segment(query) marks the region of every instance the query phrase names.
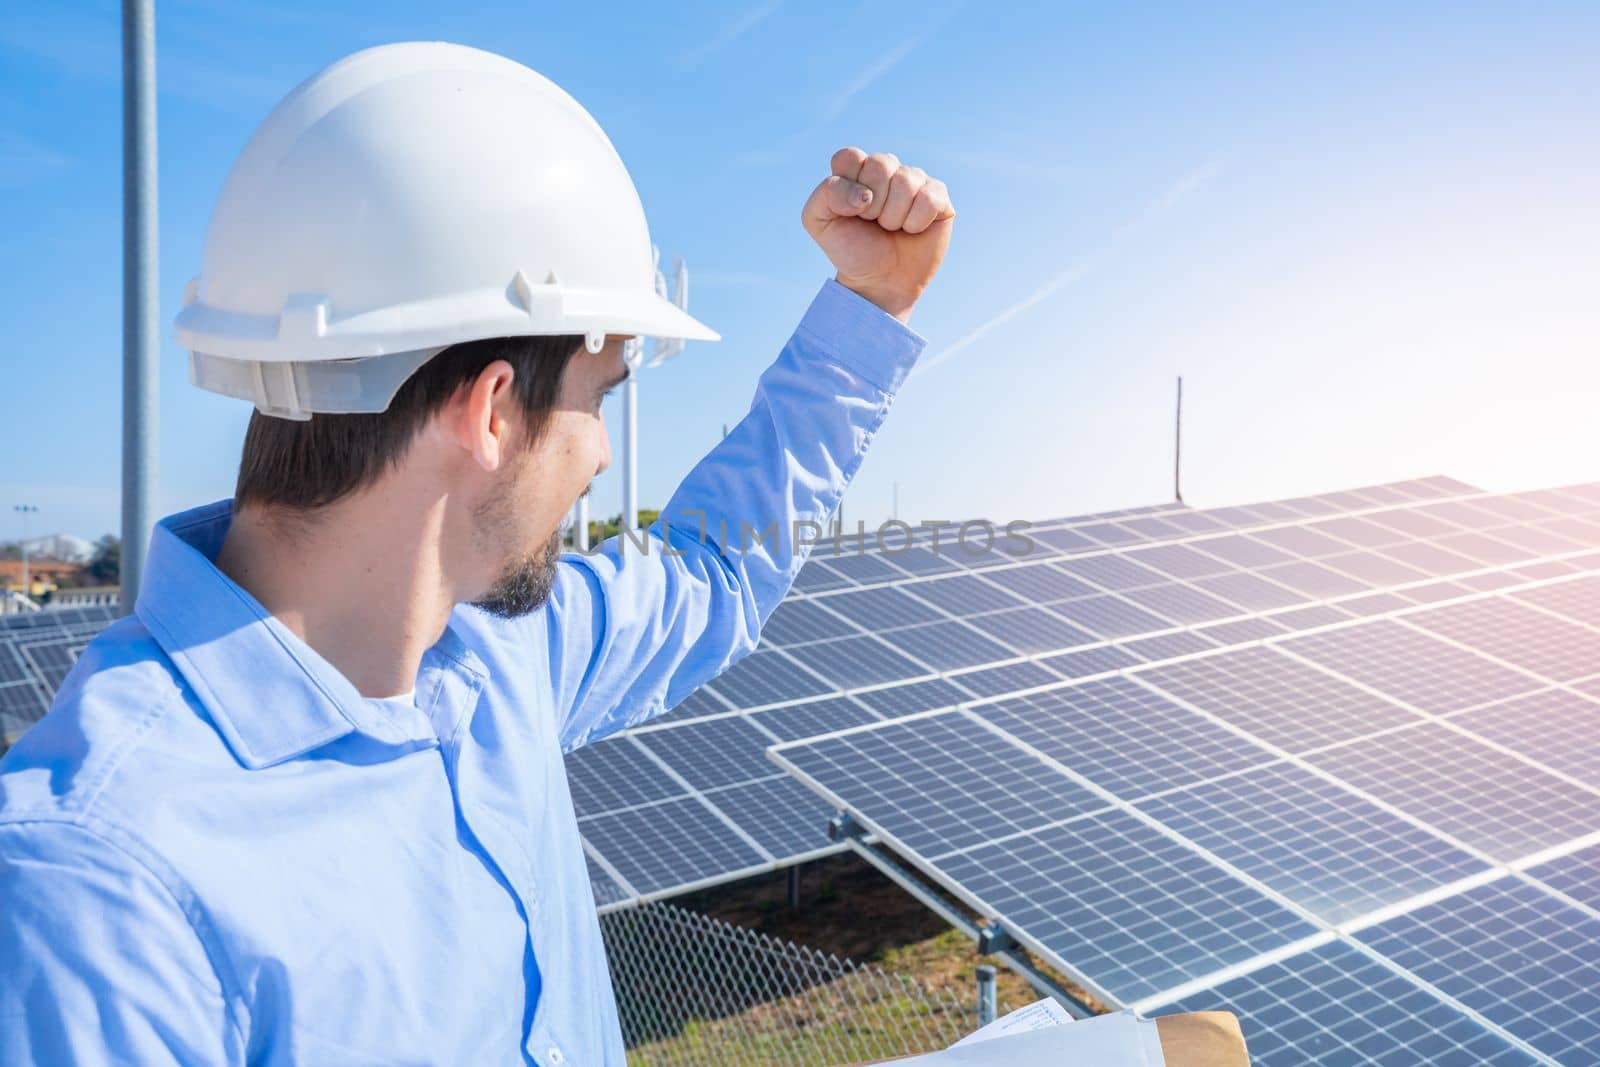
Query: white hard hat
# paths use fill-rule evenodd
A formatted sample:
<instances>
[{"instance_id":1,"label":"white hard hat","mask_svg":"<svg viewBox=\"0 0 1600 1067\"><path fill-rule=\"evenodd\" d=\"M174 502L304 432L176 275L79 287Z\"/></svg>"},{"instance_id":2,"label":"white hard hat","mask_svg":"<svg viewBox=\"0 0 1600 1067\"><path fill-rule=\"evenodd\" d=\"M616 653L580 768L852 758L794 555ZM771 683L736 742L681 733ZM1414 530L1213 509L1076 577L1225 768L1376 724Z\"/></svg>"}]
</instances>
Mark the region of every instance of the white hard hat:
<instances>
[{"instance_id":1,"label":"white hard hat","mask_svg":"<svg viewBox=\"0 0 1600 1067\"><path fill-rule=\"evenodd\" d=\"M334 63L296 88L267 116L236 161L210 218L199 276L189 283L175 326L176 341L191 351L191 379L203 388L254 401L264 412L302 419L317 411L382 411L409 373L451 344L501 336L581 334L596 352L608 333L716 341L720 337L657 292L651 242L640 198L620 158L597 122L554 82L508 58L446 43L406 43L367 49Z\"/></svg>"}]
</instances>

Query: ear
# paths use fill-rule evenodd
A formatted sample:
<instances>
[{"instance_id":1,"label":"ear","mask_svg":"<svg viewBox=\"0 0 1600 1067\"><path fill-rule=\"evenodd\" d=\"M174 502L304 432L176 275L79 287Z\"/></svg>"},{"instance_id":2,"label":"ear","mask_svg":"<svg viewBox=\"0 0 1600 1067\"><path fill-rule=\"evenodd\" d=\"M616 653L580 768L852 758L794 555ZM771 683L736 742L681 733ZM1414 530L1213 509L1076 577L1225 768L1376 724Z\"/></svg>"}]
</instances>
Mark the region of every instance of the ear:
<instances>
[{"instance_id":1,"label":"ear","mask_svg":"<svg viewBox=\"0 0 1600 1067\"><path fill-rule=\"evenodd\" d=\"M497 360L487 365L470 384L459 392L450 405L452 427L457 444L486 472L496 471L510 458L517 425L513 404L514 367L506 360Z\"/></svg>"}]
</instances>

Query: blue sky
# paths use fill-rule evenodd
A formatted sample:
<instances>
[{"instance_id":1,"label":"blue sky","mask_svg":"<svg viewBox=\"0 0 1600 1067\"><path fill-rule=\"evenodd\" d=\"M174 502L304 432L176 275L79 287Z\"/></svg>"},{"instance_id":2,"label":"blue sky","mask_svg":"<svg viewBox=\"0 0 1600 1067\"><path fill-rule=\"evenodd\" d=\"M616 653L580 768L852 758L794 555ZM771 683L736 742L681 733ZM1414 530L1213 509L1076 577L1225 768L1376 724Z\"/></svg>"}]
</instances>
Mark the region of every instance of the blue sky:
<instances>
[{"instance_id":1,"label":"blue sky","mask_svg":"<svg viewBox=\"0 0 1600 1067\"><path fill-rule=\"evenodd\" d=\"M1496 490L1600 478L1600 35L1597 5L1140 5L783 2L642 4L205 2L160 0L158 19L163 334L198 260L210 204L237 152L275 101L314 70L355 49L401 39L445 39L500 51L554 78L599 118L635 177L658 245L689 262L693 312L724 335L641 378L641 501L655 506L746 406L754 383L829 270L798 224L798 209L840 145L892 151L947 181L960 214L950 255L912 322L930 340L925 369L907 386L845 506L849 520L886 518L897 483L901 518L1032 518L1160 501L1170 494L1174 376L1185 375L1185 496L1200 505L1261 499L1441 472ZM0 516L22 501L42 507L34 528L93 536L117 528L120 361L120 75L118 6L99 0L7 5L0 26L0 314L7 412L0 424ZM166 340L163 353L160 489L163 512L229 494L247 408L189 387L183 353ZM615 470L595 486L598 513L621 506Z\"/></svg>"}]
</instances>

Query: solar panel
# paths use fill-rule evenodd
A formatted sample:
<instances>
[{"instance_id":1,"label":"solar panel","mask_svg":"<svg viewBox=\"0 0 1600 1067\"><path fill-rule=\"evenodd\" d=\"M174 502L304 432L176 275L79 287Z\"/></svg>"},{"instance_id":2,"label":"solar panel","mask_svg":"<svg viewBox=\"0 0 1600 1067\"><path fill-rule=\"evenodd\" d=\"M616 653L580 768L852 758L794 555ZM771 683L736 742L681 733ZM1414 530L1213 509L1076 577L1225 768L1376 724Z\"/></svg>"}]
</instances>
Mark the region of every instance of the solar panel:
<instances>
[{"instance_id":1,"label":"solar panel","mask_svg":"<svg viewBox=\"0 0 1600 1067\"><path fill-rule=\"evenodd\" d=\"M907 592L947 612L964 614L997 610L1021 605L1024 601L1004 588L991 583L984 578L969 574L959 574L954 576L934 578L909 584L901 587Z\"/></svg>"},{"instance_id":2,"label":"solar panel","mask_svg":"<svg viewBox=\"0 0 1600 1067\"><path fill-rule=\"evenodd\" d=\"M759 649L733 665L714 680L715 691L736 707L751 708L807 696L823 695L831 691L831 686L779 651Z\"/></svg>"},{"instance_id":3,"label":"solar panel","mask_svg":"<svg viewBox=\"0 0 1600 1067\"><path fill-rule=\"evenodd\" d=\"M1060 676L1034 662L1023 661L956 674L951 676L956 683L977 697L990 697L1057 683L1061 680Z\"/></svg>"},{"instance_id":4,"label":"solar panel","mask_svg":"<svg viewBox=\"0 0 1600 1067\"><path fill-rule=\"evenodd\" d=\"M1138 804L1146 813L1330 924L1338 924L1484 871L1488 864L1434 834L1301 767L1281 761L1164 794Z\"/></svg>"},{"instance_id":5,"label":"solar panel","mask_svg":"<svg viewBox=\"0 0 1600 1067\"><path fill-rule=\"evenodd\" d=\"M1352 618L1351 614L1338 607L1326 604L1318 604L1274 613L1269 617L1276 623L1290 630L1307 630L1329 626Z\"/></svg>"},{"instance_id":6,"label":"solar panel","mask_svg":"<svg viewBox=\"0 0 1600 1067\"><path fill-rule=\"evenodd\" d=\"M928 668L897 652L882 640L869 634L793 647L789 651L792 657L838 689L848 689L903 680L929 674Z\"/></svg>"},{"instance_id":7,"label":"solar panel","mask_svg":"<svg viewBox=\"0 0 1600 1067\"><path fill-rule=\"evenodd\" d=\"M1103 594L1049 605L1049 609L1077 625L1104 638L1117 638L1143 634L1172 627L1173 621L1154 614L1113 594Z\"/></svg>"},{"instance_id":8,"label":"solar panel","mask_svg":"<svg viewBox=\"0 0 1600 1067\"><path fill-rule=\"evenodd\" d=\"M781 741L792 740L838 731L880 720L878 716L852 697L833 697L756 713L752 717L761 728Z\"/></svg>"},{"instance_id":9,"label":"solar panel","mask_svg":"<svg viewBox=\"0 0 1600 1067\"><path fill-rule=\"evenodd\" d=\"M967 695L951 683L942 679L930 679L899 686L856 693L854 698L884 717L893 717L955 705L963 701Z\"/></svg>"},{"instance_id":10,"label":"solar panel","mask_svg":"<svg viewBox=\"0 0 1600 1067\"><path fill-rule=\"evenodd\" d=\"M1242 614L1237 607L1193 587L1171 583L1127 591L1122 594L1128 600L1162 617L1181 624L1206 623Z\"/></svg>"},{"instance_id":11,"label":"solar panel","mask_svg":"<svg viewBox=\"0 0 1600 1067\"><path fill-rule=\"evenodd\" d=\"M771 868L771 860L718 814L694 797L682 797L643 807L598 815L579 820L582 837L642 896L723 880L730 872L753 873Z\"/></svg>"},{"instance_id":12,"label":"solar panel","mask_svg":"<svg viewBox=\"0 0 1600 1067\"><path fill-rule=\"evenodd\" d=\"M1272 647L1256 646L1138 671L1139 680L1210 713L1272 745L1295 754L1420 721L1418 714L1357 686L1286 655Z\"/></svg>"},{"instance_id":13,"label":"solar panel","mask_svg":"<svg viewBox=\"0 0 1600 1067\"><path fill-rule=\"evenodd\" d=\"M1536 885L1511 877L1480 886L1395 917L1354 934L1357 939L1408 972L1475 1011L1559 1063L1590 1063L1600 1045L1600 918L1541 891Z\"/></svg>"},{"instance_id":14,"label":"solar panel","mask_svg":"<svg viewBox=\"0 0 1600 1067\"><path fill-rule=\"evenodd\" d=\"M1595 844L1528 868L1525 873L1530 877L1600 914L1600 844Z\"/></svg>"},{"instance_id":15,"label":"solar panel","mask_svg":"<svg viewBox=\"0 0 1600 1067\"><path fill-rule=\"evenodd\" d=\"M631 739L660 760L694 789L701 792L771 775L771 768L764 763L765 749L775 741L751 719L741 716L730 716L661 729L634 732Z\"/></svg>"},{"instance_id":16,"label":"solar panel","mask_svg":"<svg viewBox=\"0 0 1600 1067\"><path fill-rule=\"evenodd\" d=\"M1498 700L1543 687L1537 679L1486 660L1468 650L1443 642L1398 622L1384 618L1345 628L1300 636L1283 642L1279 647L1324 666L1344 676L1425 712L1444 713Z\"/></svg>"},{"instance_id":17,"label":"solar panel","mask_svg":"<svg viewBox=\"0 0 1600 1067\"><path fill-rule=\"evenodd\" d=\"M1216 642L1210 637L1194 631L1176 631L1143 638L1128 639L1119 643L1119 647L1143 660L1152 661L1163 660L1184 656L1216 647Z\"/></svg>"},{"instance_id":18,"label":"solar panel","mask_svg":"<svg viewBox=\"0 0 1600 1067\"><path fill-rule=\"evenodd\" d=\"M830 610L842 615L864 628L875 632L943 618L940 613L925 602L909 596L899 588L884 587L850 592L818 599Z\"/></svg>"},{"instance_id":19,"label":"solar panel","mask_svg":"<svg viewBox=\"0 0 1600 1067\"><path fill-rule=\"evenodd\" d=\"M937 672L990 663L1013 657L1018 653L984 637L974 629L957 620L944 620L886 632L883 639Z\"/></svg>"},{"instance_id":20,"label":"solar panel","mask_svg":"<svg viewBox=\"0 0 1600 1067\"><path fill-rule=\"evenodd\" d=\"M1105 554L1065 560L1058 562L1054 566L1103 590L1118 591L1165 583L1167 579L1159 572L1143 566L1124 556Z\"/></svg>"},{"instance_id":21,"label":"solar panel","mask_svg":"<svg viewBox=\"0 0 1600 1067\"><path fill-rule=\"evenodd\" d=\"M1307 755L1305 760L1368 794L1504 863L1524 858L1597 829L1598 796L1474 738L1438 723L1426 722Z\"/></svg>"},{"instance_id":22,"label":"solar panel","mask_svg":"<svg viewBox=\"0 0 1600 1067\"><path fill-rule=\"evenodd\" d=\"M1018 746L992 732L960 712L947 713L778 748L774 751L797 772L823 784L833 801L855 810L873 811L873 826L918 854L935 857L1017 831L1045 826L1106 805L1106 801L1050 768Z\"/></svg>"},{"instance_id":23,"label":"solar panel","mask_svg":"<svg viewBox=\"0 0 1600 1067\"><path fill-rule=\"evenodd\" d=\"M1235 1011L1246 1034L1252 1064L1258 1067L1347 1067L1357 1063L1373 1067L1521 1067L1541 1062L1477 1021L1345 940L1333 940L1284 960L1271 963L1153 1010L1151 1014L1220 1010Z\"/></svg>"},{"instance_id":24,"label":"solar panel","mask_svg":"<svg viewBox=\"0 0 1600 1067\"><path fill-rule=\"evenodd\" d=\"M1194 579L1228 572L1235 569L1232 565L1213 556L1208 555L1184 544L1173 543L1141 548L1127 553L1127 558L1145 567L1179 579Z\"/></svg>"},{"instance_id":25,"label":"solar panel","mask_svg":"<svg viewBox=\"0 0 1600 1067\"><path fill-rule=\"evenodd\" d=\"M1058 615L1039 607L1023 607L970 617L967 621L971 627L1011 648L1024 653L1058 650L1095 642L1099 639L1093 634L1066 621Z\"/></svg>"},{"instance_id":26,"label":"solar panel","mask_svg":"<svg viewBox=\"0 0 1600 1067\"><path fill-rule=\"evenodd\" d=\"M1330 598L1364 592L1372 588L1365 583L1313 562L1305 561L1295 561L1279 565L1260 569L1258 573L1262 577L1313 598Z\"/></svg>"},{"instance_id":27,"label":"solar panel","mask_svg":"<svg viewBox=\"0 0 1600 1067\"><path fill-rule=\"evenodd\" d=\"M992 570L983 576L987 581L1001 585L1026 601L1039 604L1095 593L1094 587L1050 563L1035 563L1022 566Z\"/></svg>"},{"instance_id":28,"label":"solar panel","mask_svg":"<svg viewBox=\"0 0 1600 1067\"><path fill-rule=\"evenodd\" d=\"M598 863L593 856L586 853L585 857L591 887L598 909L624 902L635 894L625 888Z\"/></svg>"},{"instance_id":29,"label":"solar panel","mask_svg":"<svg viewBox=\"0 0 1600 1067\"><path fill-rule=\"evenodd\" d=\"M1267 611L1304 603L1306 599L1305 595L1262 577L1243 571L1232 572L1196 579L1194 585L1248 611Z\"/></svg>"},{"instance_id":30,"label":"solar panel","mask_svg":"<svg viewBox=\"0 0 1600 1067\"><path fill-rule=\"evenodd\" d=\"M1116 1003L1128 1003L1285 946L1317 932L1316 928L1283 906L1130 813L1116 809L980 846L944 859L939 865L970 903L985 914L1000 917L1007 931L1022 934L1050 959Z\"/></svg>"},{"instance_id":31,"label":"solar panel","mask_svg":"<svg viewBox=\"0 0 1600 1067\"><path fill-rule=\"evenodd\" d=\"M772 856L790 860L804 856L834 851L838 848L828 837L827 823L833 812L831 807L791 778L779 775L727 787L708 794L706 799L715 805Z\"/></svg>"},{"instance_id":32,"label":"solar panel","mask_svg":"<svg viewBox=\"0 0 1600 1067\"><path fill-rule=\"evenodd\" d=\"M973 713L1122 799L1128 800L1271 761L1269 752L1149 689L1124 678L1114 677L1006 699L975 707Z\"/></svg>"},{"instance_id":33,"label":"solar panel","mask_svg":"<svg viewBox=\"0 0 1600 1067\"><path fill-rule=\"evenodd\" d=\"M1600 789L1600 701L1564 689L1548 689L1473 709L1451 717L1452 724L1589 786Z\"/></svg>"},{"instance_id":34,"label":"solar panel","mask_svg":"<svg viewBox=\"0 0 1600 1067\"><path fill-rule=\"evenodd\" d=\"M1447 606L1407 616L1407 622L1556 682L1591 675L1600 664L1600 632L1550 615L1505 597L1492 597Z\"/></svg>"},{"instance_id":35,"label":"solar panel","mask_svg":"<svg viewBox=\"0 0 1600 1067\"><path fill-rule=\"evenodd\" d=\"M1295 558L1292 554L1267 544L1247 534L1234 533L1192 542L1192 547L1242 568L1258 569L1277 564L1292 562Z\"/></svg>"},{"instance_id":36,"label":"solar panel","mask_svg":"<svg viewBox=\"0 0 1600 1067\"><path fill-rule=\"evenodd\" d=\"M1078 678L1116 670L1139 663L1140 659L1136 655L1116 646L1103 646L1066 652L1044 657L1037 662L1066 678Z\"/></svg>"},{"instance_id":37,"label":"solar panel","mask_svg":"<svg viewBox=\"0 0 1600 1067\"><path fill-rule=\"evenodd\" d=\"M595 814L637 806L684 794L685 788L627 737L617 737L582 747L566 756L567 777L575 808L580 815Z\"/></svg>"},{"instance_id":38,"label":"solar panel","mask_svg":"<svg viewBox=\"0 0 1600 1067\"><path fill-rule=\"evenodd\" d=\"M789 646L861 633L859 628L822 605L821 601L791 598L786 600L775 609L762 628L762 638L772 644Z\"/></svg>"}]
</instances>

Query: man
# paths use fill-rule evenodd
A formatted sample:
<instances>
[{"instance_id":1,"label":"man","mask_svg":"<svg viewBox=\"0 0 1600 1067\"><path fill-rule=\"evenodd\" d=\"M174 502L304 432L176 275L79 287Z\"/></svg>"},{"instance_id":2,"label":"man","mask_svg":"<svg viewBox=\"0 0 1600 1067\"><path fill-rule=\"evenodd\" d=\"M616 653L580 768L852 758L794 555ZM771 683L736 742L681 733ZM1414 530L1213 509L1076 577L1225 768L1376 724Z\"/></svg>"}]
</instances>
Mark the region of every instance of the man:
<instances>
[{"instance_id":1,"label":"man","mask_svg":"<svg viewBox=\"0 0 1600 1067\"><path fill-rule=\"evenodd\" d=\"M803 206L802 224L836 267L776 362L762 375L749 414L679 487L643 553L613 542L595 556L558 556L562 518L610 459L600 400L626 374L621 345L633 335L716 337L654 292L649 240L635 190L605 136L577 103L531 70L475 50L436 44L377 48L337 62L286 97L251 140L223 188L178 328L197 385L255 401L234 499L166 519L155 532L138 609L87 648L52 708L0 765L0 1063L622 1064L624 1054L561 753L658 715L748 651L804 559L788 531L828 519L923 344L904 323L945 255L954 214L943 184L889 156L843 148Z\"/></svg>"}]
</instances>

